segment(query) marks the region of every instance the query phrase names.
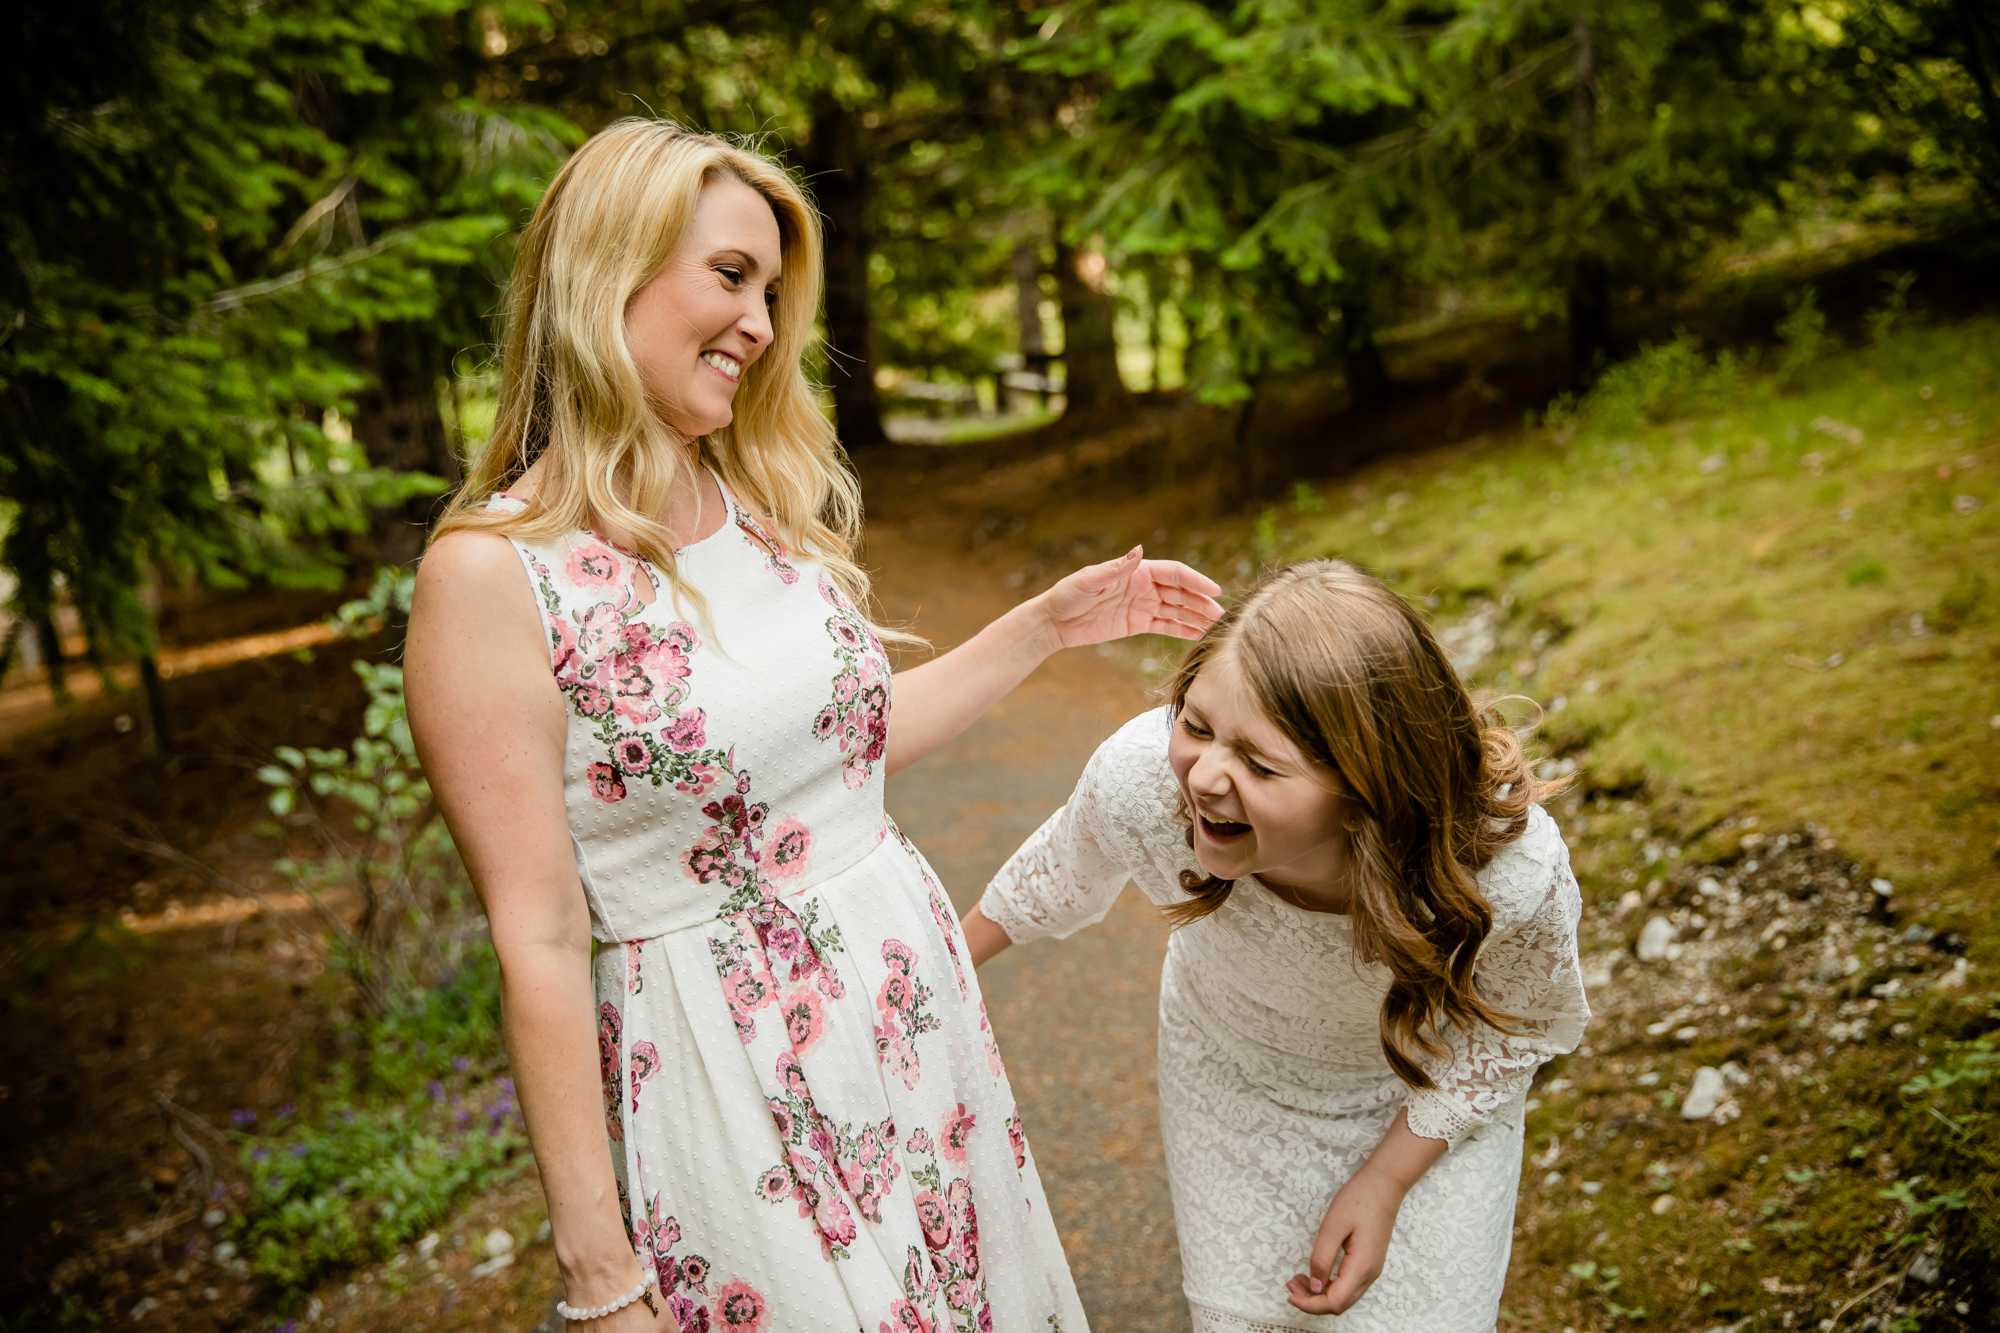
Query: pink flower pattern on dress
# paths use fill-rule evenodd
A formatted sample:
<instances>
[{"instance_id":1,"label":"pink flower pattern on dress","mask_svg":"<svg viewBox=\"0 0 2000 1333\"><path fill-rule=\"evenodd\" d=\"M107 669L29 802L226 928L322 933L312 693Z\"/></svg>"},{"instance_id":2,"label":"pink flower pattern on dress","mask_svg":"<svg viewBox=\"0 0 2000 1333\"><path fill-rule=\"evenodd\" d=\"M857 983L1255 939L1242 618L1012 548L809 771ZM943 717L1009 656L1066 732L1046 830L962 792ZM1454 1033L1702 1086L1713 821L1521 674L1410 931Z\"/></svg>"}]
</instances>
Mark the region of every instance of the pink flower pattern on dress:
<instances>
[{"instance_id":1,"label":"pink flower pattern on dress","mask_svg":"<svg viewBox=\"0 0 2000 1333\"><path fill-rule=\"evenodd\" d=\"M875 1030L876 1051L885 1071L899 1078L907 1089L914 1090L921 1076L920 1059L915 1038L940 1027L939 1019L924 1007L933 993L917 974L915 950L901 941L891 939L882 944L882 958L889 967L877 996L878 1021Z\"/></svg>"},{"instance_id":2,"label":"pink flower pattern on dress","mask_svg":"<svg viewBox=\"0 0 2000 1333\"><path fill-rule=\"evenodd\" d=\"M624 1142L624 1129L621 1111L622 1085L621 1059L622 1049L622 1016L618 1008L608 1000L601 1004L599 1014L599 1035L601 1078L606 1109L607 1131L612 1142Z\"/></svg>"},{"instance_id":3,"label":"pink flower pattern on dress","mask_svg":"<svg viewBox=\"0 0 2000 1333\"><path fill-rule=\"evenodd\" d=\"M967 1147L976 1125L1000 1113L970 1089L983 1081L930 1035L947 1027L931 984L940 937L959 990L943 1004L956 1051L971 1027L950 1005L974 996L950 901L866 788L884 757L893 686L880 640L832 581L793 560L770 526L730 502L738 531L763 559L761 573L735 538L717 546L751 575L792 589L793 605L833 667L790 725L821 779L875 805L860 828L841 825L826 794L795 797L797 772L738 759L734 696L705 684L718 652L702 653L710 632L674 618L672 599L638 596L641 574L659 591L670 582L638 555L592 536L525 551L547 622L553 673L572 713L572 799L620 808L608 826L631 826L670 812L680 832L656 864L714 892L716 921L704 931L727 1011L759 1073L780 1147L776 1161L743 1185L819 1238L822 1261L867 1263L906 1250L899 1300L891 1286L859 1313L861 1328L893 1333L991 1333ZM643 1092L666 1066L688 1058L643 996L650 971L655 993L684 983L658 972L646 940L618 940L599 961L599 1045L607 1134L616 1146L620 1206L639 1253L654 1266L668 1310L687 1333L779 1333L763 1282L779 1276L731 1263L733 1244L717 1250L717 1272L702 1255L683 1252L682 1222L667 1212L680 1188L649 1172L664 1094ZM826 857L849 858L863 830L893 833L915 862L938 938L899 914L895 940L874 933L886 968L851 998L844 983L856 977L828 903L812 886ZM855 1024L877 1043L879 1066L918 1098L879 1101L886 1076L866 1078L866 1101L854 1102L849 1061ZM889 1106L929 1122L900 1135ZM1006 1122L1018 1167L1026 1153L1015 1115ZM926 1087L919 1048L938 1062Z\"/></svg>"},{"instance_id":4,"label":"pink flower pattern on dress","mask_svg":"<svg viewBox=\"0 0 2000 1333\"><path fill-rule=\"evenodd\" d=\"M843 783L856 790L866 782L885 753L891 697L886 654L872 629L832 581L822 574L818 584L821 596L835 611L825 622L839 666L832 683L832 701L819 711L813 725L814 736L819 741L837 740L841 753Z\"/></svg>"}]
</instances>

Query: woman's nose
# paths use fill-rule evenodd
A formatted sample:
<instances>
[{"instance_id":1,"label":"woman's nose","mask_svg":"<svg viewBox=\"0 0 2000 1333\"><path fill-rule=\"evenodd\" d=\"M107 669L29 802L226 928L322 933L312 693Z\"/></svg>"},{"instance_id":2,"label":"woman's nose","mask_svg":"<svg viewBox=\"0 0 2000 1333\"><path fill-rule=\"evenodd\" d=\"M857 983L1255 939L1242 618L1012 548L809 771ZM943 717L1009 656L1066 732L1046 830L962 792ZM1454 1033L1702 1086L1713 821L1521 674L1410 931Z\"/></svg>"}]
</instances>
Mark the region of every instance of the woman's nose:
<instances>
[{"instance_id":1,"label":"woman's nose","mask_svg":"<svg viewBox=\"0 0 2000 1333\"><path fill-rule=\"evenodd\" d=\"M769 305L760 294L754 297L739 319L737 327L759 352L768 347L774 339L774 332Z\"/></svg>"}]
</instances>

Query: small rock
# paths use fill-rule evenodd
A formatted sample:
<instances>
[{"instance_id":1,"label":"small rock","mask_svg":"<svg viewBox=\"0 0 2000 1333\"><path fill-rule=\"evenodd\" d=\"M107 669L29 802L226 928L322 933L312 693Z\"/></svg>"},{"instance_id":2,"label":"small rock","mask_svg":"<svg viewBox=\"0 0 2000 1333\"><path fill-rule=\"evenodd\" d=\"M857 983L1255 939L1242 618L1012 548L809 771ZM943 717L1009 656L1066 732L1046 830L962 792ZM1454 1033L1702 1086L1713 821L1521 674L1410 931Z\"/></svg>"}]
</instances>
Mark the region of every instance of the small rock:
<instances>
[{"instance_id":1,"label":"small rock","mask_svg":"<svg viewBox=\"0 0 2000 1333\"><path fill-rule=\"evenodd\" d=\"M1642 962L1656 962L1668 957L1668 948L1677 938L1678 932L1672 922L1661 916L1653 916L1643 927L1635 946L1635 955Z\"/></svg>"},{"instance_id":2,"label":"small rock","mask_svg":"<svg viewBox=\"0 0 2000 1333\"><path fill-rule=\"evenodd\" d=\"M1599 990L1610 985L1613 977L1617 954L1608 954L1595 957L1584 964L1582 971L1582 983L1587 991Z\"/></svg>"},{"instance_id":3,"label":"small rock","mask_svg":"<svg viewBox=\"0 0 2000 1333\"><path fill-rule=\"evenodd\" d=\"M1699 1028L1694 1026L1685 1026L1673 1032L1674 1037L1678 1040L1684 1042L1691 1042L1699 1038L1700 1034Z\"/></svg>"},{"instance_id":4,"label":"small rock","mask_svg":"<svg viewBox=\"0 0 2000 1333\"><path fill-rule=\"evenodd\" d=\"M483 1279L508 1267L513 1263L513 1256L511 1252L500 1254L477 1265L471 1270L469 1275L472 1280Z\"/></svg>"},{"instance_id":5,"label":"small rock","mask_svg":"<svg viewBox=\"0 0 2000 1333\"><path fill-rule=\"evenodd\" d=\"M1970 964L1962 957L1953 960L1953 967L1939 978L1934 984L1939 988L1957 988L1965 985Z\"/></svg>"},{"instance_id":6,"label":"small rock","mask_svg":"<svg viewBox=\"0 0 2000 1333\"><path fill-rule=\"evenodd\" d=\"M1900 942L1907 945L1923 945L1928 944L1937 936L1937 930L1921 924L1912 924L1903 933L1900 938Z\"/></svg>"},{"instance_id":7,"label":"small rock","mask_svg":"<svg viewBox=\"0 0 2000 1333\"><path fill-rule=\"evenodd\" d=\"M1697 882L1697 891L1704 896L1715 896L1721 893L1723 885L1713 876L1704 876Z\"/></svg>"},{"instance_id":8,"label":"small rock","mask_svg":"<svg viewBox=\"0 0 2000 1333\"><path fill-rule=\"evenodd\" d=\"M1648 1071L1639 1075L1636 1080L1639 1085L1645 1087L1657 1086L1661 1080L1661 1075L1656 1071Z\"/></svg>"},{"instance_id":9,"label":"small rock","mask_svg":"<svg viewBox=\"0 0 2000 1333\"><path fill-rule=\"evenodd\" d=\"M1919 1254L1911 1263L1907 1275L1912 1280L1927 1286L1935 1285L1942 1274L1941 1263L1935 1255L1930 1253Z\"/></svg>"},{"instance_id":10,"label":"small rock","mask_svg":"<svg viewBox=\"0 0 2000 1333\"><path fill-rule=\"evenodd\" d=\"M423 1237L417 1244L417 1252L420 1259L429 1259L438 1246L441 1240L437 1232L431 1232Z\"/></svg>"},{"instance_id":11,"label":"small rock","mask_svg":"<svg viewBox=\"0 0 2000 1333\"><path fill-rule=\"evenodd\" d=\"M1734 1087L1741 1087L1747 1085L1750 1081L1750 1074L1734 1061L1727 1061L1719 1068L1719 1072L1728 1085Z\"/></svg>"},{"instance_id":12,"label":"small rock","mask_svg":"<svg viewBox=\"0 0 2000 1333\"><path fill-rule=\"evenodd\" d=\"M129 1317L134 1321L142 1320L155 1309L159 1306L160 1302L155 1298L149 1296L140 1300L132 1309Z\"/></svg>"},{"instance_id":13,"label":"small rock","mask_svg":"<svg viewBox=\"0 0 2000 1333\"><path fill-rule=\"evenodd\" d=\"M1563 1178L1561 1173L1556 1171L1550 1171L1544 1176L1543 1183L1544 1188L1553 1188L1560 1184Z\"/></svg>"},{"instance_id":14,"label":"small rock","mask_svg":"<svg viewBox=\"0 0 2000 1333\"><path fill-rule=\"evenodd\" d=\"M1645 901L1644 893L1637 889L1627 891L1621 896L1616 913L1621 917L1642 907Z\"/></svg>"},{"instance_id":15,"label":"small rock","mask_svg":"<svg viewBox=\"0 0 2000 1333\"><path fill-rule=\"evenodd\" d=\"M1580 1184L1581 1191L1588 1196L1594 1196L1601 1192L1603 1186L1601 1182L1593 1181L1585 1181Z\"/></svg>"},{"instance_id":16,"label":"small rock","mask_svg":"<svg viewBox=\"0 0 2000 1333\"><path fill-rule=\"evenodd\" d=\"M1675 1195L1663 1193L1655 1198L1651 1206L1652 1213L1656 1216L1663 1216L1674 1209L1678 1205Z\"/></svg>"},{"instance_id":17,"label":"small rock","mask_svg":"<svg viewBox=\"0 0 2000 1333\"><path fill-rule=\"evenodd\" d=\"M1891 895L1895 889L1891 880L1879 877L1871 879L1870 886L1874 893L1885 898Z\"/></svg>"},{"instance_id":18,"label":"small rock","mask_svg":"<svg viewBox=\"0 0 2000 1333\"><path fill-rule=\"evenodd\" d=\"M215 1247L211 1254L213 1261L220 1264L226 1264L235 1257L238 1252L238 1247L232 1242L225 1241Z\"/></svg>"},{"instance_id":19,"label":"small rock","mask_svg":"<svg viewBox=\"0 0 2000 1333\"><path fill-rule=\"evenodd\" d=\"M221 1225L227 1218L226 1212L220 1208L211 1208L202 1215L202 1221L204 1225L212 1228Z\"/></svg>"},{"instance_id":20,"label":"small rock","mask_svg":"<svg viewBox=\"0 0 2000 1333\"><path fill-rule=\"evenodd\" d=\"M514 1238L507 1230L496 1227L488 1232L483 1241L482 1248L487 1258L497 1258L501 1255L511 1253L515 1246Z\"/></svg>"},{"instance_id":21,"label":"small rock","mask_svg":"<svg viewBox=\"0 0 2000 1333\"><path fill-rule=\"evenodd\" d=\"M1696 1071L1691 1088L1681 1107L1682 1118L1689 1120L1701 1120L1711 1117L1727 1096L1727 1085L1721 1072L1715 1068L1704 1066Z\"/></svg>"}]
</instances>

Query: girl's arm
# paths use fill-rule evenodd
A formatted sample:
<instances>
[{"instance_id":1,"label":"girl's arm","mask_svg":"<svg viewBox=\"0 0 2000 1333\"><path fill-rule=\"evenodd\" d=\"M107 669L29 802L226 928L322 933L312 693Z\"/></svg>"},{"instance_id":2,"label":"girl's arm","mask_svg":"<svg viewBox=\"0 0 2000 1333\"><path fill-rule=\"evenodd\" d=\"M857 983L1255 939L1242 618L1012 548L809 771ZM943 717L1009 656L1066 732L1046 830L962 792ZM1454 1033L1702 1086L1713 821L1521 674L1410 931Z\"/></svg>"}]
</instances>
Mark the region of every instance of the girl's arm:
<instances>
[{"instance_id":1,"label":"girl's arm","mask_svg":"<svg viewBox=\"0 0 2000 1333\"><path fill-rule=\"evenodd\" d=\"M897 673L886 760L887 771L893 774L953 739L1056 651L1148 632L1197 640L1220 615L1217 584L1178 561L1144 560L1137 546L1120 559L1084 568L997 619L966 643L929 662Z\"/></svg>"},{"instance_id":2,"label":"girl's arm","mask_svg":"<svg viewBox=\"0 0 2000 1333\"><path fill-rule=\"evenodd\" d=\"M1380 1274L1403 1198L1448 1148L1442 1140L1422 1137L1410 1130L1406 1113L1401 1111L1371 1157L1336 1194L1323 1219L1310 1256L1308 1273L1294 1276L1287 1284L1290 1305L1311 1314L1343 1314L1355 1304Z\"/></svg>"},{"instance_id":3,"label":"girl's arm","mask_svg":"<svg viewBox=\"0 0 2000 1333\"><path fill-rule=\"evenodd\" d=\"M1096 750L1067 802L1025 841L992 879L981 901L962 921L975 966L1011 945L1046 936L1064 937L1103 918L1126 883L1145 861L1149 839L1178 841L1182 834L1172 820L1171 772L1166 766L1166 718L1156 709L1130 721ZM1116 819L1106 802L1121 801Z\"/></svg>"},{"instance_id":4,"label":"girl's arm","mask_svg":"<svg viewBox=\"0 0 2000 1333\"><path fill-rule=\"evenodd\" d=\"M500 967L504 1034L550 1212L554 1244L570 1303L585 1306L609 1303L637 1287L644 1273L620 1217L597 1062L589 916L566 819L562 776L567 713L550 668L542 627L522 565L508 540L463 532L441 538L420 565L406 651L406 687L410 723L429 781L487 912ZM590 1325L592 1333L678 1333L673 1317L640 1303Z\"/></svg>"}]
</instances>

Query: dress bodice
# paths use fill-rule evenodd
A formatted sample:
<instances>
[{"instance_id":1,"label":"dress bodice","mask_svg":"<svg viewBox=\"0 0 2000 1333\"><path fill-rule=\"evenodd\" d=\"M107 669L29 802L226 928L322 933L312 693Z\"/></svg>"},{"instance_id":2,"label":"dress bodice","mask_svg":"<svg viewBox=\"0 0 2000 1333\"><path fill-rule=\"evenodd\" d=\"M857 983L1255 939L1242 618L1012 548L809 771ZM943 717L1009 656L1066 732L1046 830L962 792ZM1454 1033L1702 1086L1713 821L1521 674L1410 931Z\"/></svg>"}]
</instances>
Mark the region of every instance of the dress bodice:
<instances>
[{"instance_id":1,"label":"dress bodice","mask_svg":"<svg viewBox=\"0 0 2000 1333\"><path fill-rule=\"evenodd\" d=\"M763 896L791 896L859 862L886 837L883 763L892 686L887 654L866 621L817 563L788 553L772 525L747 511L724 486L727 519L716 532L676 552L683 585L699 590L701 602L674 596L671 582L645 558L586 531L544 543L514 542L530 577L548 641L551 667L568 709L564 772L565 804L597 939L608 941L653 938L745 909ZM641 570L654 595L641 601ZM521 502L496 496L495 507Z\"/></svg>"}]
</instances>

